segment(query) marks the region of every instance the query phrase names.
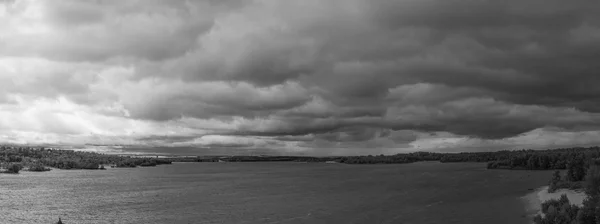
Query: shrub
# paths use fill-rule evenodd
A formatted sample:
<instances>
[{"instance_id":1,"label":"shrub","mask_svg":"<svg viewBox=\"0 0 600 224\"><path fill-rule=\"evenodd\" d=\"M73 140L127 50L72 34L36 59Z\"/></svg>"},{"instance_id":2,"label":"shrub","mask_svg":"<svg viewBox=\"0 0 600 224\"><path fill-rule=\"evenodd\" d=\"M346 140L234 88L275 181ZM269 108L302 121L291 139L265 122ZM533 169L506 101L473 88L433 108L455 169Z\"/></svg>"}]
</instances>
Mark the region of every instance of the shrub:
<instances>
[{"instance_id":1,"label":"shrub","mask_svg":"<svg viewBox=\"0 0 600 224\"><path fill-rule=\"evenodd\" d=\"M575 205L571 205L566 195L562 194L559 200L552 199L542 203L541 207L544 214L544 216L537 215L534 219L534 224L563 224L575 223L575 221L581 217L582 212L580 208Z\"/></svg>"},{"instance_id":2,"label":"shrub","mask_svg":"<svg viewBox=\"0 0 600 224\"><path fill-rule=\"evenodd\" d=\"M91 162L87 162L89 163L85 163L81 164L81 169L99 169L99 164L97 163Z\"/></svg>"},{"instance_id":3,"label":"shrub","mask_svg":"<svg viewBox=\"0 0 600 224\"><path fill-rule=\"evenodd\" d=\"M137 166L133 161L129 160L123 160L125 161L120 161L116 163L116 167L137 167Z\"/></svg>"},{"instance_id":4,"label":"shrub","mask_svg":"<svg viewBox=\"0 0 600 224\"><path fill-rule=\"evenodd\" d=\"M154 160L147 160L143 162L139 165L142 166L156 166L157 164L158 163Z\"/></svg>"},{"instance_id":5,"label":"shrub","mask_svg":"<svg viewBox=\"0 0 600 224\"><path fill-rule=\"evenodd\" d=\"M40 172L46 171L50 171L50 169L45 167L43 164L39 163L34 163L36 164L31 164L28 169L29 171Z\"/></svg>"},{"instance_id":6,"label":"shrub","mask_svg":"<svg viewBox=\"0 0 600 224\"><path fill-rule=\"evenodd\" d=\"M5 172L10 173L19 173L19 172L22 168L21 164L16 163L12 163L7 166L7 171Z\"/></svg>"}]
</instances>

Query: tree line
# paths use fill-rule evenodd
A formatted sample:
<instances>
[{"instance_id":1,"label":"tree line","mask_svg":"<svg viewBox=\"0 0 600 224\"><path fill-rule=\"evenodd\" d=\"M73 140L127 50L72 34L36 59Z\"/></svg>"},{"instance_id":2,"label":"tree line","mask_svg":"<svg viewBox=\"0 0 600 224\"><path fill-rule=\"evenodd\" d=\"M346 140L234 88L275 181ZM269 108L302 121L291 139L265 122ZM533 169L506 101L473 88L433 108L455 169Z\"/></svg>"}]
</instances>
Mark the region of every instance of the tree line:
<instances>
[{"instance_id":1,"label":"tree line","mask_svg":"<svg viewBox=\"0 0 600 224\"><path fill-rule=\"evenodd\" d=\"M0 168L10 173L17 173L22 169L26 167L29 171L47 171L50 167L60 169L104 169L104 165L112 164L116 167L155 166L162 164L170 164L172 161L164 159L154 158L137 158L128 156L110 155L92 152L86 152L70 150L52 149L29 147L0 146Z\"/></svg>"},{"instance_id":2,"label":"tree line","mask_svg":"<svg viewBox=\"0 0 600 224\"><path fill-rule=\"evenodd\" d=\"M213 156L174 158L141 158L68 150L22 147L0 146L0 166L6 168L7 164L18 163L32 170L44 171L46 166L61 169L101 169L104 164L113 164L118 167L152 166L174 162L217 162L221 161L232 162L284 162L288 161L303 162L324 162L331 161L348 164L400 164L424 161L439 161L443 163L462 162L487 162L487 169L528 169L533 170L566 169L570 170L568 175L571 180L581 180L585 174L585 168L591 159L600 158L600 147L577 148L564 148L548 150L524 150L488 152L441 153L431 152L423 152L403 153L392 155L345 156L325 157L285 156L231 156L223 157Z\"/></svg>"}]
</instances>

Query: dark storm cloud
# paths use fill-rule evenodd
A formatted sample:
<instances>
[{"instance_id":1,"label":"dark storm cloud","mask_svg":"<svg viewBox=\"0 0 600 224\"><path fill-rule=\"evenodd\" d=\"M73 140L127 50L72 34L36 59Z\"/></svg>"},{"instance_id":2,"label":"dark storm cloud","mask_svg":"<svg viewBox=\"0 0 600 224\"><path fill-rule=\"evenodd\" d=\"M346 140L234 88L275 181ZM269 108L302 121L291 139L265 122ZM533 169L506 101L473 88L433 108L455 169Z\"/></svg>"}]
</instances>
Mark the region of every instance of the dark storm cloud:
<instances>
[{"instance_id":1,"label":"dark storm cloud","mask_svg":"<svg viewBox=\"0 0 600 224\"><path fill-rule=\"evenodd\" d=\"M510 93L499 99L522 104L539 104L551 106L572 106L585 111L595 111L589 100L597 99L598 93L592 86L599 81L594 73L599 68L594 61L598 58L599 47L598 42L588 41L584 44L576 42L578 30L587 30L583 36L590 36L598 24L597 15L600 9L598 2L588 1L563 2L559 1L458 1L389 1L372 7L373 17L377 23L391 29L413 26L426 27L436 31L436 35L441 36L437 47L451 52L440 51L432 56L445 57L444 54L455 58L449 62L419 62L411 64L407 72L415 75L415 78L422 82L440 83L455 86L467 86L482 87L494 91Z\"/></svg>"},{"instance_id":2,"label":"dark storm cloud","mask_svg":"<svg viewBox=\"0 0 600 224\"><path fill-rule=\"evenodd\" d=\"M600 118L597 114L586 113L570 109L555 109L542 106L520 105L513 105L488 98L469 98L464 100L448 102L433 106L429 106L407 107L390 110L389 116L394 116L395 113L403 115L405 120L400 123L405 122L414 124L418 123L427 124L436 131L445 131L461 135L468 135L486 138L502 138L511 137L538 128L547 126L571 129L578 127L593 127L597 128L600 124L598 119Z\"/></svg>"},{"instance_id":3,"label":"dark storm cloud","mask_svg":"<svg viewBox=\"0 0 600 224\"><path fill-rule=\"evenodd\" d=\"M219 1L79 2L43 3L45 24L22 30L4 23L0 22L0 27L10 27L10 35L0 38L0 54L9 57L36 57L68 63L85 61L98 66L78 75L60 70L43 77L16 82L9 88L21 94L59 96L92 106L109 101L122 106L123 116L133 120L164 122L198 119L213 124L187 125L229 139L215 144L228 145L237 137L261 140L265 144L300 142L302 146L333 147L353 145L363 147L392 147L394 142L403 147L429 133L444 132L454 136L485 140L518 137L533 130L590 131L600 130L600 76L600 3L596 1L525 0L491 1L457 0L374 0L286 1L267 0L263 1ZM194 141L193 134L170 137L151 136L140 141L184 142ZM25 11L23 5L16 3L5 11L11 15ZM28 91L16 91L24 82L37 87ZM245 142L238 147L256 146L257 142ZM47 38L37 39L36 32L45 32Z\"/></svg>"},{"instance_id":4,"label":"dark storm cloud","mask_svg":"<svg viewBox=\"0 0 600 224\"><path fill-rule=\"evenodd\" d=\"M322 81L314 83L332 91L333 99L340 107L365 100L373 102L372 108L382 107L394 109L392 105L399 100L380 101L386 94L388 89L407 84L426 83L443 85L447 88L436 92L425 92L420 96L414 96L413 102L403 102L404 112L389 120L392 127L397 129L410 128L419 124L405 119L409 117L422 123L426 131L448 131L456 134L488 138L505 138L546 126L572 128L578 126L598 126L598 116L586 112L596 112L594 103L600 95L595 85L600 83L595 73L599 67L594 61L599 59L600 43L587 39L585 44L574 42L578 30L586 30L584 36L598 29L595 14L600 12L599 3L588 1L565 2L557 1L506 1L502 2L482 1L372 1L367 4L367 19L381 29L367 28L369 38L349 36L324 45L344 46L338 42L353 42L363 51L353 56L335 55L345 51L328 52L340 58L360 58L360 61L353 60L332 62L332 69L321 73L312 79ZM379 45L378 40L405 40L412 45ZM495 99L482 105L475 97ZM410 106L427 108L418 112L410 112ZM464 103L449 107L453 100ZM377 52L385 52L385 57L381 57ZM436 97L441 99L436 101L427 100ZM420 41L411 38L425 37Z\"/></svg>"}]
</instances>

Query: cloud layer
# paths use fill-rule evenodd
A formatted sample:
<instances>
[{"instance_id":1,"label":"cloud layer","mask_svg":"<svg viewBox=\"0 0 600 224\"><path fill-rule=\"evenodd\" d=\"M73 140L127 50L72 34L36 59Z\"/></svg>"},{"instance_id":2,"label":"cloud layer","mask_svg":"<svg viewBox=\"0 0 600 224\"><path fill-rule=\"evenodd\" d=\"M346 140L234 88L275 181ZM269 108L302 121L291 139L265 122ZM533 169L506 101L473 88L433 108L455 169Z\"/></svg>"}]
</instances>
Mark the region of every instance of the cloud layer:
<instances>
[{"instance_id":1,"label":"cloud layer","mask_svg":"<svg viewBox=\"0 0 600 224\"><path fill-rule=\"evenodd\" d=\"M373 154L423 150L445 151L506 149L597 144L600 140L600 75L600 3L585 0L565 1L553 0L497 1L443 0L324 0L280 1L274 0L134 1L59 1L14 0L0 3L0 140L10 143L37 144L123 144L141 146L169 146L235 150L267 149L271 152L289 152L315 154Z\"/></svg>"}]
</instances>

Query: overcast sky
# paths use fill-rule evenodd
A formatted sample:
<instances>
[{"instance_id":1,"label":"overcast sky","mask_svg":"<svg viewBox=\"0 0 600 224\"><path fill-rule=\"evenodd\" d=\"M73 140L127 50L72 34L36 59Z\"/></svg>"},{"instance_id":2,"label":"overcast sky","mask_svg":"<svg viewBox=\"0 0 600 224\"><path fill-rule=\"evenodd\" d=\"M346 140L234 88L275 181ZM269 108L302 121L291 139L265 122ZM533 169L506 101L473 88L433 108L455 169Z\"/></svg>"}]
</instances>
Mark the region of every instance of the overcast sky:
<instances>
[{"instance_id":1,"label":"overcast sky","mask_svg":"<svg viewBox=\"0 0 600 224\"><path fill-rule=\"evenodd\" d=\"M593 0L230 0L59 1L0 0L0 141L5 143L82 145L86 143L207 148L211 150L251 150L322 155L387 154L422 150L439 151L481 151L523 148L546 148L600 144L600 2Z\"/></svg>"}]
</instances>

